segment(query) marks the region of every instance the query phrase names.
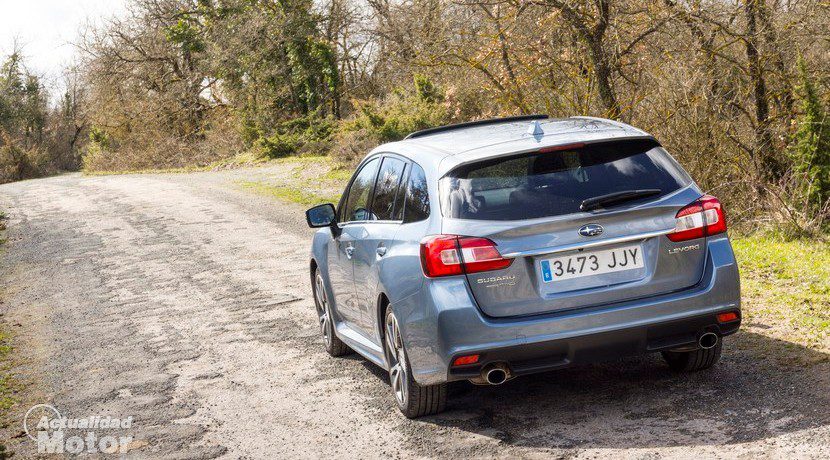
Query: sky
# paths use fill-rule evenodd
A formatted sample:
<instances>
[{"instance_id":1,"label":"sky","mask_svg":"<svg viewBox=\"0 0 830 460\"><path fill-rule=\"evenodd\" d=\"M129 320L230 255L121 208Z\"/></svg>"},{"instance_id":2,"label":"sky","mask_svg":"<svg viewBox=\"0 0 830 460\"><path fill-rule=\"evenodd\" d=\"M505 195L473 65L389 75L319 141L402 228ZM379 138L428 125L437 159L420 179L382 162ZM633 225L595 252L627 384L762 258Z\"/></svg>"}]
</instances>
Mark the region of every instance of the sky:
<instances>
[{"instance_id":1,"label":"sky","mask_svg":"<svg viewBox=\"0 0 830 460\"><path fill-rule=\"evenodd\" d=\"M37 74L43 76L47 87L59 85L62 69L71 62L76 51L71 43L77 41L79 28L88 22L99 23L103 18L124 14L126 0L0 0L0 56L9 54L12 50L15 39L22 45L27 68Z\"/></svg>"}]
</instances>

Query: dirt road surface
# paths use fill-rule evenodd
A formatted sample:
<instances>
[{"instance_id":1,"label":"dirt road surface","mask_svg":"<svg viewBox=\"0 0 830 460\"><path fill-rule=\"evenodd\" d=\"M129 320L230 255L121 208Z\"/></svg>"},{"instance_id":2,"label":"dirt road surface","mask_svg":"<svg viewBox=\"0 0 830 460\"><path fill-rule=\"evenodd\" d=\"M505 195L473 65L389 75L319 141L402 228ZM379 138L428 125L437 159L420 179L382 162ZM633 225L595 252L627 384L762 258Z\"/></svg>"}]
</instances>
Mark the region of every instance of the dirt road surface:
<instances>
[{"instance_id":1,"label":"dirt road surface","mask_svg":"<svg viewBox=\"0 0 830 460\"><path fill-rule=\"evenodd\" d=\"M446 413L410 422L396 411L385 374L357 355L334 359L325 353L316 327L307 271L310 236L300 208L243 191L237 181L279 173L277 167L188 174L89 177L71 175L0 185L0 205L10 216L0 275L1 319L13 330L21 375L29 377L27 404L51 403L66 417L134 416L131 428L113 432L134 437L128 455L140 458L307 458L311 457L416 458L430 457L529 458L781 457L830 458L830 366L827 355L767 337L764 324L751 324L727 341L722 362L713 370L692 375L672 375L657 357L638 358L524 377L492 389L454 383ZM8 446L24 459L34 453L34 443L21 434L24 406L3 432Z\"/></svg>"}]
</instances>

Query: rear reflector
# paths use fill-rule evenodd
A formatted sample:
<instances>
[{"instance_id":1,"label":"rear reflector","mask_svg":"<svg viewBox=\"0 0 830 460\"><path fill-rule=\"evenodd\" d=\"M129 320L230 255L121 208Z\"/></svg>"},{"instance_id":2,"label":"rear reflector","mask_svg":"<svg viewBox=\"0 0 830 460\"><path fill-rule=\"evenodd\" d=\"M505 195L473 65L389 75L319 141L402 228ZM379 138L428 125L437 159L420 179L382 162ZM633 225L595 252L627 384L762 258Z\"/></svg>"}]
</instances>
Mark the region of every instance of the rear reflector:
<instances>
[{"instance_id":1,"label":"rear reflector","mask_svg":"<svg viewBox=\"0 0 830 460\"><path fill-rule=\"evenodd\" d=\"M714 235L725 232L727 229L724 211L718 199L712 196L705 195L694 202L681 209L676 215L676 226L674 231L666 236L672 241L678 242Z\"/></svg>"},{"instance_id":2,"label":"rear reflector","mask_svg":"<svg viewBox=\"0 0 830 460\"><path fill-rule=\"evenodd\" d=\"M473 364L477 363L479 359L479 354L474 355L460 356L453 361L453 366L460 366Z\"/></svg>"},{"instance_id":3,"label":"rear reflector","mask_svg":"<svg viewBox=\"0 0 830 460\"><path fill-rule=\"evenodd\" d=\"M720 323L725 323L734 321L740 318L736 312L728 312L726 313L721 313L717 315L717 321Z\"/></svg>"},{"instance_id":4,"label":"rear reflector","mask_svg":"<svg viewBox=\"0 0 830 460\"><path fill-rule=\"evenodd\" d=\"M512 259L502 258L494 242L486 238L468 237L453 235L435 235L424 238L421 242L421 257L422 265L425 275L429 277L449 276L501 269L511 266Z\"/></svg>"}]
</instances>

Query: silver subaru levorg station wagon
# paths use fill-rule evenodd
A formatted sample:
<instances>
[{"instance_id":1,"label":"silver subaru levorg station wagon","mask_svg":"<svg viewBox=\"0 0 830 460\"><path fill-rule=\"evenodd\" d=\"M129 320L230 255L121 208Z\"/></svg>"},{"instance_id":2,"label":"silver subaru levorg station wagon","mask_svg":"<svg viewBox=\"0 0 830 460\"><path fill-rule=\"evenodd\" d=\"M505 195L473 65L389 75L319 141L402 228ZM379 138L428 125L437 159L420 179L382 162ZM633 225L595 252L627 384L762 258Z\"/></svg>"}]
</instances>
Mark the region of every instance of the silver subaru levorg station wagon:
<instances>
[{"instance_id":1,"label":"silver subaru levorg station wagon","mask_svg":"<svg viewBox=\"0 0 830 460\"><path fill-rule=\"evenodd\" d=\"M723 337L738 331L741 319L738 269L726 230L725 214L717 198L705 194L652 136L631 126L610 120L585 117L554 119L543 116L524 116L459 124L416 132L401 141L378 146L360 163L336 208L330 203L307 210L307 223L315 229L309 265L316 309L327 352L336 357L354 350L388 371L398 408L409 418L443 411L449 381L466 380L483 385L497 385L517 376L630 355L660 351L671 370L694 371L712 367L720 357Z\"/></svg>"}]
</instances>

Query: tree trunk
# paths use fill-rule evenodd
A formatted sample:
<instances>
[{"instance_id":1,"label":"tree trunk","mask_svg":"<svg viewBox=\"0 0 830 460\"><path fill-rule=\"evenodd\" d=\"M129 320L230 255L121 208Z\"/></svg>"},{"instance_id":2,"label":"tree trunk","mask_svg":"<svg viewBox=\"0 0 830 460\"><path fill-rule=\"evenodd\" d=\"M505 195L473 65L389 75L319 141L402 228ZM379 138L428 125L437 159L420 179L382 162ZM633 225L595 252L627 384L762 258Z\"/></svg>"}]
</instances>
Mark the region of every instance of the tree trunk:
<instances>
[{"instance_id":1,"label":"tree trunk","mask_svg":"<svg viewBox=\"0 0 830 460\"><path fill-rule=\"evenodd\" d=\"M613 119L618 119L621 113L616 94L611 78L612 70L608 62L601 39L589 43L590 57L592 62L594 75L601 102L605 108L607 117Z\"/></svg>"},{"instance_id":2,"label":"tree trunk","mask_svg":"<svg viewBox=\"0 0 830 460\"><path fill-rule=\"evenodd\" d=\"M793 109L794 101L793 90L788 73L787 67L784 60L784 55L782 51L779 37L771 16L769 9L766 4L765 0L758 0L758 18L763 29L763 34L765 43L773 54L772 62L779 76L781 88L776 98L778 107L783 111L787 122L795 116Z\"/></svg>"},{"instance_id":3,"label":"tree trunk","mask_svg":"<svg viewBox=\"0 0 830 460\"><path fill-rule=\"evenodd\" d=\"M561 11L564 18L573 28L578 36L588 48L588 55L592 66L591 70L597 87L601 103L605 110L605 115L612 119L618 119L621 113L612 79L613 68L609 59L605 44L605 34L611 19L610 0L597 0L596 4L597 16L596 23L592 25L586 23L585 17L571 6L559 0L547 0L547 4Z\"/></svg>"},{"instance_id":4,"label":"tree trunk","mask_svg":"<svg viewBox=\"0 0 830 460\"><path fill-rule=\"evenodd\" d=\"M768 181L778 181L782 176L782 166L776 157L773 149L769 115L769 98L762 64L758 47L759 40L757 26L759 0L744 0L744 11L747 23L745 42L749 73L754 96L755 128L755 162L761 177Z\"/></svg>"}]
</instances>

